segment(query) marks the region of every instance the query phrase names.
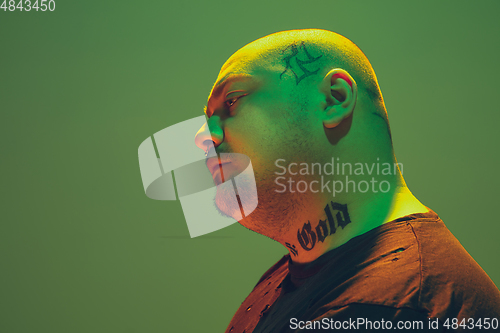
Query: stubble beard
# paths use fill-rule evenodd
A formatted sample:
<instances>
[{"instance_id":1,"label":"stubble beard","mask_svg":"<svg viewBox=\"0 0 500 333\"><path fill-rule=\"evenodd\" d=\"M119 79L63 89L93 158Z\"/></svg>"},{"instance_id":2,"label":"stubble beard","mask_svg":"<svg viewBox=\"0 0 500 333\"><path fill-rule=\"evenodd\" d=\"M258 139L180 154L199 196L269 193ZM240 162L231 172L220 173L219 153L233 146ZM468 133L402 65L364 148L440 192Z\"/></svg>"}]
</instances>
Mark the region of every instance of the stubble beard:
<instances>
[{"instance_id":1,"label":"stubble beard","mask_svg":"<svg viewBox=\"0 0 500 333\"><path fill-rule=\"evenodd\" d=\"M253 191L244 191L250 185L250 181L244 177L238 180L239 197L243 207L257 203L257 207L253 211L238 222L245 227L253 231L278 241L282 240L286 234L290 231L300 213L307 210L307 195L286 191L282 193L276 191L280 189L274 182L274 175L271 173L266 173L271 176L263 177L259 174L255 174L257 190L257 197ZM234 200L227 200L235 194L229 187L217 188L217 194L214 200L216 209L224 216L235 218L240 211L240 205Z\"/></svg>"},{"instance_id":2,"label":"stubble beard","mask_svg":"<svg viewBox=\"0 0 500 333\"><path fill-rule=\"evenodd\" d=\"M235 183L232 179L228 180L223 184L218 186L216 194L214 198L214 205L217 211L223 216L232 218L238 221L241 220L241 209L240 205L236 199L235 195L237 195L242 204L243 212L246 205L247 206L252 205L252 203L257 203L257 194L252 191L253 183L246 175L242 175L238 179L237 187L235 189Z\"/></svg>"}]
</instances>

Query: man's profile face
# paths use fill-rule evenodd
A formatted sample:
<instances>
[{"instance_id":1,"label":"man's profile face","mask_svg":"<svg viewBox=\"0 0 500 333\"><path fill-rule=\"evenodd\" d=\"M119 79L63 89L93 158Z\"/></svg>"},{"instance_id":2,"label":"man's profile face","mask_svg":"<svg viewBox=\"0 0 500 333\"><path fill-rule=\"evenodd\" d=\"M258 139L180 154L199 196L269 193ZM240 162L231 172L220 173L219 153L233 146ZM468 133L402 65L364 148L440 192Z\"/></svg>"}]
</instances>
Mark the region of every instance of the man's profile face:
<instances>
[{"instance_id":1,"label":"man's profile face","mask_svg":"<svg viewBox=\"0 0 500 333\"><path fill-rule=\"evenodd\" d=\"M277 169L274 162L278 159L293 160L306 157L312 148L309 143L308 134L315 125L300 106L291 92L291 82L280 80L280 71L268 65L256 63L250 54L240 50L227 61L219 75L209 97L206 110L208 128L204 125L196 135L196 144L206 151L209 142L213 141L216 152L220 154L229 153L239 153L249 157L253 167L259 200L259 205L277 201L279 197L275 190L279 189L274 181ZM221 155L225 181L243 171L241 165L228 159L224 160ZM227 215L231 215L228 208L224 211L222 202L223 196L218 194L217 206ZM214 172L214 180L218 185L222 180L219 172ZM317 127L322 131L322 125Z\"/></svg>"}]
</instances>

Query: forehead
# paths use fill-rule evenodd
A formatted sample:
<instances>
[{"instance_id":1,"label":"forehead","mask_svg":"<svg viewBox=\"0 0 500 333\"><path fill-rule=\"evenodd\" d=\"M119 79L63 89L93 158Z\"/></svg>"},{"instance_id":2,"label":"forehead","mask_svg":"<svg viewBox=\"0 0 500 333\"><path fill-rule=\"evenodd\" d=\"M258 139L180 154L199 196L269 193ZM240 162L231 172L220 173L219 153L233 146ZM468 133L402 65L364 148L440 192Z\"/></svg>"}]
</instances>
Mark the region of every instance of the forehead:
<instances>
[{"instance_id":1,"label":"forehead","mask_svg":"<svg viewBox=\"0 0 500 333\"><path fill-rule=\"evenodd\" d=\"M241 56L237 53L228 59L221 69L214 85L209 96L209 101L212 96L217 94L224 86L233 82L247 81L255 79L259 76L255 63L250 60L247 56Z\"/></svg>"},{"instance_id":2,"label":"forehead","mask_svg":"<svg viewBox=\"0 0 500 333\"><path fill-rule=\"evenodd\" d=\"M225 62L220 71L216 81L212 89L210 97L220 85L224 83L225 80L234 76L257 78L261 78L269 81L273 77L272 73L278 71L282 66L276 58L275 51L269 49L267 45L261 45L261 43L254 42L245 46L236 52Z\"/></svg>"}]
</instances>

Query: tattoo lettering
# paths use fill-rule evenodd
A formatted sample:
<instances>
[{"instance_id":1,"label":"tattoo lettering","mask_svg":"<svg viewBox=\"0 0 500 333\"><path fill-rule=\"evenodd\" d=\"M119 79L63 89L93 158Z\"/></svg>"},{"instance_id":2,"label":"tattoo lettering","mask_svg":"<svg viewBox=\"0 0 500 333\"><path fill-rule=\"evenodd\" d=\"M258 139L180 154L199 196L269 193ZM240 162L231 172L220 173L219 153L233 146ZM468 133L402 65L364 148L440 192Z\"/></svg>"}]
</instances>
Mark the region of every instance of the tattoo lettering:
<instances>
[{"instance_id":1,"label":"tattoo lettering","mask_svg":"<svg viewBox=\"0 0 500 333\"><path fill-rule=\"evenodd\" d=\"M298 242L304 250L309 251L313 249L316 244L316 241L323 242L330 235L334 234L339 227L343 229L351 222L347 208L347 204L341 204L332 202L326 205L324 209L327 219L328 220L320 220L314 230L312 229L310 221L309 221L303 225L302 230L298 228L297 234ZM332 211L338 211L334 216Z\"/></svg>"},{"instance_id":2,"label":"tattoo lettering","mask_svg":"<svg viewBox=\"0 0 500 333\"><path fill-rule=\"evenodd\" d=\"M294 256L297 256L298 252L296 249L295 245L291 244L287 242L285 244L286 246L291 252Z\"/></svg>"},{"instance_id":3,"label":"tattoo lettering","mask_svg":"<svg viewBox=\"0 0 500 333\"><path fill-rule=\"evenodd\" d=\"M302 229L302 231L298 230L297 235L298 240L300 245L307 251L310 251L314 246L316 242L316 234L312 230L310 221L307 222L309 223L305 223Z\"/></svg>"},{"instance_id":4,"label":"tattoo lettering","mask_svg":"<svg viewBox=\"0 0 500 333\"><path fill-rule=\"evenodd\" d=\"M336 229L333 217L332 216L329 206L327 205L324 209L325 212L329 222L330 229L330 233L335 233L336 231Z\"/></svg>"},{"instance_id":5,"label":"tattoo lettering","mask_svg":"<svg viewBox=\"0 0 500 333\"><path fill-rule=\"evenodd\" d=\"M338 211L336 215L336 218L338 226L343 228L344 229L345 226L351 222L350 217L347 210L347 206L346 204L342 205L343 204L335 203L331 202L332 209Z\"/></svg>"},{"instance_id":6,"label":"tattoo lettering","mask_svg":"<svg viewBox=\"0 0 500 333\"><path fill-rule=\"evenodd\" d=\"M280 78L289 70L292 72L296 80L296 85L300 84L300 81L309 76L316 74L319 70L319 67L315 70L311 71L307 69L304 65L311 64L315 62L320 59L322 55L315 57L311 56L306 47L305 43L302 41L298 46L296 42L291 44L282 51L283 54L288 51L292 53L283 58L286 66L285 70L281 73ZM299 59L298 57L299 53L307 58L306 60ZM299 68L303 73L302 75L298 76L296 72ZM297 68L292 66L292 60L295 59L296 65L299 67Z\"/></svg>"}]
</instances>

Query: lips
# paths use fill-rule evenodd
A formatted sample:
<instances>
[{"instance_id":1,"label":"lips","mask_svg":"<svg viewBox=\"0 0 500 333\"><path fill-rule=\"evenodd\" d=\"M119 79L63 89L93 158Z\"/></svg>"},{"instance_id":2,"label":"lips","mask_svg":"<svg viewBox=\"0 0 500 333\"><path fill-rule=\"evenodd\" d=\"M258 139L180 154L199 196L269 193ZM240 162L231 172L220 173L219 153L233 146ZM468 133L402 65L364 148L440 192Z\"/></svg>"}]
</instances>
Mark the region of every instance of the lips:
<instances>
[{"instance_id":1,"label":"lips","mask_svg":"<svg viewBox=\"0 0 500 333\"><path fill-rule=\"evenodd\" d=\"M226 165L231 163L228 161L220 161L219 158L215 157L211 157L211 158L206 159L206 163L207 167L215 180L218 177L216 176L221 174L221 169L222 165ZM220 177L221 179L216 183L222 183L222 177Z\"/></svg>"}]
</instances>

